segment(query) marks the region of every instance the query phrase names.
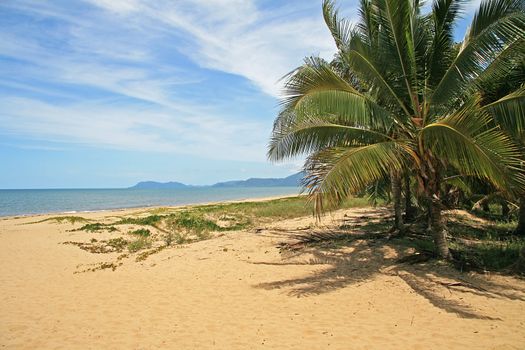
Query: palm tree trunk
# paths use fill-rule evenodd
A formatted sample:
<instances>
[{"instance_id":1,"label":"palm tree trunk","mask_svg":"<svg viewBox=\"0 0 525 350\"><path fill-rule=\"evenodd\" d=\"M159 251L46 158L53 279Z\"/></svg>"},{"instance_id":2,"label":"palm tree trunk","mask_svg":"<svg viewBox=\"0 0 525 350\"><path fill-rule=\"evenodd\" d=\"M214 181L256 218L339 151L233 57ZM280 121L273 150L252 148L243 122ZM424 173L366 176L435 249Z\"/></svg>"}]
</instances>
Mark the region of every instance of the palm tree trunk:
<instances>
[{"instance_id":1,"label":"palm tree trunk","mask_svg":"<svg viewBox=\"0 0 525 350\"><path fill-rule=\"evenodd\" d=\"M430 227L438 256L443 259L450 259L450 253L447 240L445 226L443 221L441 204L439 200L435 199L431 199L429 202L430 208Z\"/></svg>"},{"instance_id":2,"label":"palm tree trunk","mask_svg":"<svg viewBox=\"0 0 525 350\"><path fill-rule=\"evenodd\" d=\"M393 230L401 230L403 226L402 210L401 201L402 200L401 195L401 177L399 173L395 172L391 172L391 184L392 196L394 208L394 225Z\"/></svg>"},{"instance_id":3,"label":"palm tree trunk","mask_svg":"<svg viewBox=\"0 0 525 350\"><path fill-rule=\"evenodd\" d=\"M448 246L447 235L444 219L442 215L442 210L443 206L440 198L440 190L441 178L439 170L441 170L435 165L431 174L434 175L430 177L427 187L426 197L429 208L428 212L429 216L429 221L430 231L432 235L436 252L439 258L449 260L451 256Z\"/></svg>"},{"instance_id":4,"label":"palm tree trunk","mask_svg":"<svg viewBox=\"0 0 525 350\"><path fill-rule=\"evenodd\" d=\"M521 196L519 202L518 222L518 226L514 232L514 234L522 236L525 236L525 196Z\"/></svg>"},{"instance_id":5,"label":"palm tree trunk","mask_svg":"<svg viewBox=\"0 0 525 350\"><path fill-rule=\"evenodd\" d=\"M412 197L411 193L410 180L410 176L409 174L405 174L404 178L405 182L405 221L410 221L414 216L414 208L412 205L411 197Z\"/></svg>"}]
</instances>

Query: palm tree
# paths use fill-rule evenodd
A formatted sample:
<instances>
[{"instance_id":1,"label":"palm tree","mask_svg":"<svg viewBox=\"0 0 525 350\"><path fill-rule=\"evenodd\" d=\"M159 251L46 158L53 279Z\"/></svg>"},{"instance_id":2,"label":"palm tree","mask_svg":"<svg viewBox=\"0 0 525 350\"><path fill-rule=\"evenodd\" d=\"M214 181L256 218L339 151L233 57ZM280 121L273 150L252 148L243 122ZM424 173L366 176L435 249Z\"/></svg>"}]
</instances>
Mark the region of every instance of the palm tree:
<instances>
[{"instance_id":1,"label":"palm tree","mask_svg":"<svg viewBox=\"0 0 525 350\"><path fill-rule=\"evenodd\" d=\"M325 0L322 5L325 21L335 40L338 50L335 61L331 64L319 58L308 58L303 65L287 76L281 111L275 122L268 154L270 159L277 161L307 153L305 186L315 204L318 213L327 208L339 204L342 199L385 177L391 176L394 190L400 182L402 172L408 171L416 178L418 193L428 209L429 223L438 255L443 258L450 257L442 215L441 188L445 173L452 169L458 174L477 177L490 182L498 189L507 190L525 188L525 177L520 169L520 151L512 140L497 124L491 112L501 109L517 111L510 98L517 95L519 101L525 94L523 90L515 91L487 107L480 104L479 83L503 75L508 71L508 58L524 53L525 31L525 17L521 0L499 0L482 2L463 41L458 44L454 43L453 28L465 2L458 0L435 0L430 14L422 14L420 0L361 0L360 21L354 25L339 16L333 1ZM515 118L525 121L522 108Z\"/></svg>"},{"instance_id":2,"label":"palm tree","mask_svg":"<svg viewBox=\"0 0 525 350\"><path fill-rule=\"evenodd\" d=\"M515 141L520 145L522 149L525 149L525 125L522 118L518 117L525 114L525 98L523 91L525 88L525 55L522 50L521 55L514 55L510 68L506 75L498 79L494 79L484 82L481 89L485 108L493 114L497 122L514 137ZM518 194L519 199L518 224L515 231L516 235L525 236L525 193L523 192Z\"/></svg>"}]
</instances>

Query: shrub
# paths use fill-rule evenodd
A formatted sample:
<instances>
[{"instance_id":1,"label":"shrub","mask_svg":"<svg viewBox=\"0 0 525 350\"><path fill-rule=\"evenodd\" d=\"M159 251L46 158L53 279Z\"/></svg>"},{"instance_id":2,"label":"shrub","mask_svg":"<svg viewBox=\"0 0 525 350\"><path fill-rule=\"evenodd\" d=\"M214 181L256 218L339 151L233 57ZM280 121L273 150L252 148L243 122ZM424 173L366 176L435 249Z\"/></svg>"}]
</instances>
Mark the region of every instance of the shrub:
<instances>
[{"instance_id":1,"label":"shrub","mask_svg":"<svg viewBox=\"0 0 525 350\"><path fill-rule=\"evenodd\" d=\"M155 215L151 215L146 217L140 218L123 218L117 222L116 221L115 225L128 224L136 225L149 226L154 226L159 223L161 222L164 217L163 216Z\"/></svg>"},{"instance_id":2,"label":"shrub","mask_svg":"<svg viewBox=\"0 0 525 350\"><path fill-rule=\"evenodd\" d=\"M101 223L91 223L83 226L76 230L74 231L79 231L94 232L99 231L106 230L110 232L119 231L113 226L109 226L105 224Z\"/></svg>"},{"instance_id":3,"label":"shrub","mask_svg":"<svg viewBox=\"0 0 525 350\"><path fill-rule=\"evenodd\" d=\"M142 229L138 229L133 231L128 232L131 234L144 237L148 237L152 234L151 233L149 229L140 228Z\"/></svg>"},{"instance_id":4,"label":"shrub","mask_svg":"<svg viewBox=\"0 0 525 350\"><path fill-rule=\"evenodd\" d=\"M133 253L139 251L143 249L150 248L151 246L151 241L146 237L142 237L138 239L129 243L128 243L127 247L129 252Z\"/></svg>"}]
</instances>

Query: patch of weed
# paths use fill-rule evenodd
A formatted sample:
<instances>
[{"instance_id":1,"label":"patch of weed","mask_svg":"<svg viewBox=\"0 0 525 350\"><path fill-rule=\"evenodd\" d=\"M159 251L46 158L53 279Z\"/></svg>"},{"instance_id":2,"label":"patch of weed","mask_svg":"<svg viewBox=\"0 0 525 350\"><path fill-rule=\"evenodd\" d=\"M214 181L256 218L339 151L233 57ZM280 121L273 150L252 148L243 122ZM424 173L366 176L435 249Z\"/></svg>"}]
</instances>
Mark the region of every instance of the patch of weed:
<instances>
[{"instance_id":1,"label":"patch of weed","mask_svg":"<svg viewBox=\"0 0 525 350\"><path fill-rule=\"evenodd\" d=\"M109 232L114 232L119 230L114 226L101 223L90 223L72 231L77 231L96 232L105 230Z\"/></svg>"},{"instance_id":2,"label":"patch of weed","mask_svg":"<svg viewBox=\"0 0 525 350\"><path fill-rule=\"evenodd\" d=\"M164 238L166 246L170 246L173 241L173 232L169 231L165 233Z\"/></svg>"},{"instance_id":3,"label":"patch of weed","mask_svg":"<svg viewBox=\"0 0 525 350\"><path fill-rule=\"evenodd\" d=\"M471 246L467 246L457 243L452 243L450 247L456 251L456 256L461 268L479 268L490 271L500 271L506 269L515 263L520 259L520 252L525 249L525 240L518 238L514 238L506 241L487 241ZM525 271L518 271L521 273L525 273Z\"/></svg>"},{"instance_id":4,"label":"patch of weed","mask_svg":"<svg viewBox=\"0 0 525 350\"><path fill-rule=\"evenodd\" d=\"M150 239L146 237L142 237L134 241L127 243L127 248L130 253L132 253L145 249L150 248L152 243Z\"/></svg>"},{"instance_id":5,"label":"patch of weed","mask_svg":"<svg viewBox=\"0 0 525 350\"><path fill-rule=\"evenodd\" d=\"M65 223L74 224L79 223L83 223L91 221L92 220L88 219L78 216L54 216L56 217L52 217L37 221L28 223L26 224L33 224L47 222L52 221L60 224Z\"/></svg>"},{"instance_id":6,"label":"patch of weed","mask_svg":"<svg viewBox=\"0 0 525 350\"><path fill-rule=\"evenodd\" d=\"M91 239L90 242L75 242L71 241L63 242L63 244L66 244L78 246L81 249L87 251L91 253L98 254L118 252L122 252L129 242L123 238L119 237L108 240L102 240L98 241L95 239Z\"/></svg>"},{"instance_id":7,"label":"patch of weed","mask_svg":"<svg viewBox=\"0 0 525 350\"><path fill-rule=\"evenodd\" d=\"M130 234L144 237L148 237L151 236L151 233L149 229L146 229L143 228L135 230L129 232Z\"/></svg>"},{"instance_id":8,"label":"patch of weed","mask_svg":"<svg viewBox=\"0 0 525 350\"><path fill-rule=\"evenodd\" d=\"M77 271L73 274L89 272L94 272L99 270L110 269L114 271L120 266L124 264L121 262L117 264L118 263L112 262L102 262L94 265L96 266L91 268L89 268L81 271Z\"/></svg>"},{"instance_id":9,"label":"patch of weed","mask_svg":"<svg viewBox=\"0 0 525 350\"><path fill-rule=\"evenodd\" d=\"M198 233L205 231L220 231L222 228L213 221L206 219L201 215L197 215L188 211L184 211L176 214L170 215L168 226L173 230L178 229L186 229Z\"/></svg>"},{"instance_id":10,"label":"patch of weed","mask_svg":"<svg viewBox=\"0 0 525 350\"><path fill-rule=\"evenodd\" d=\"M174 231L173 234L173 240L174 240L176 244L183 244L192 242L192 240L189 236L188 232L182 231Z\"/></svg>"},{"instance_id":11,"label":"patch of weed","mask_svg":"<svg viewBox=\"0 0 525 350\"><path fill-rule=\"evenodd\" d=\"M116 225L129 224L133 225L150 226L155 226L161 222L164 217L165 216L157 215L149 215L149 216L137 218L127 217L128 218L123 218L115 223L113 224Z\"/></svg>"},{"instance_id":12,"label":"patch of weed","mask_svg":"<svg viewBox=\"0 0 525 350\"><path fill-rule=\"evenodd\" d=\"M159 247L149 250L143 252L137 255L136 259L136 262L145 261L148 257L161 251L167 247L165 246L159 246Z\"/></svg>"}]
</instances>

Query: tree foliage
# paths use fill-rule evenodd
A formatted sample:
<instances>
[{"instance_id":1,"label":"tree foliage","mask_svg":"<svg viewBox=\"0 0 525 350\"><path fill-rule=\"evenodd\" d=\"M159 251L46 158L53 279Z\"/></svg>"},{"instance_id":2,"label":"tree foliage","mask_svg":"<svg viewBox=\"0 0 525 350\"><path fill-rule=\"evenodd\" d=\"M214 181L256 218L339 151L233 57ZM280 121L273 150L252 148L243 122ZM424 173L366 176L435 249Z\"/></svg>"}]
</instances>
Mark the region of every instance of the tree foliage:
<instances>
[{"instance_id":1,"label":"tree foliage","mask_svg":"<svg viewBox=\"0 0 525 350\"><path fill-rule=\"evenodd\" d=\"M446 173L452 171L459 176L472 176L492 184L496 189L509 192L525 189L525 177L521 169L522 154L512 137L513 131L525 125L525 91L523 87L505 93L489 104L483 103L480 87L491 81L504 80L513 68L512 61L523 60L525 36L525 14L522 1L512 0L482 1L464 38L460 43L455 43L453 33L457 20L464 11L465 2L458 0L434 0L431 13L422 13L422 2L415 0L361 0L359 23L353 24L341 17L334 1L323 1L324 18L339 51L333 61L328 62L316 57L306 58L304 64L287 76L281 110L275 122L268 154L271 160L276 161L307 154L305 188L315 202L317 212L336 205L345 198L389 177L391 173L409 171L415 176L419 195L432 207L433 219L439 220L440 190ZM442 231L441 224L435 221L434 231Z\"/></svg>"}]
</instances>

